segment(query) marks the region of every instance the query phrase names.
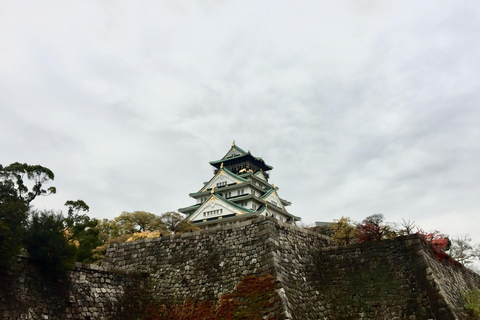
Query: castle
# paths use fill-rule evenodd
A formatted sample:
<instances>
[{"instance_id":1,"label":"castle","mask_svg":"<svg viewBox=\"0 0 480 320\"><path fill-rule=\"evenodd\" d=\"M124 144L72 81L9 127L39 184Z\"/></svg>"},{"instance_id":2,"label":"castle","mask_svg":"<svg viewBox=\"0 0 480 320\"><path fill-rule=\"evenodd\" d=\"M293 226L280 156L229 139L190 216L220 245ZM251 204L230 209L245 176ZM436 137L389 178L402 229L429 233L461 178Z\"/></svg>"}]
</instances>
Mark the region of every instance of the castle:
<instances>
[{"instance_id":1,"label":"castle","mask_svg":"<svg viewBox=\"0 0 480 320\"><path fill-rule=\"evenodd\" d=\"M209 162L215 169L214 176L196 192L189 195L197 201L194 205L179 209L179 212L184 213L187 219L204 228L208 226L250 218L254 216L271 216L283 222L296 223L300 218L289 213L285 208L292 203L279 197L278 188L274 184L270 184L268 171L273 170L272 166L267 165L262 158L256 157L237 146L234 140L231 149L219 160Z\"/></svg>"}]
</instances>

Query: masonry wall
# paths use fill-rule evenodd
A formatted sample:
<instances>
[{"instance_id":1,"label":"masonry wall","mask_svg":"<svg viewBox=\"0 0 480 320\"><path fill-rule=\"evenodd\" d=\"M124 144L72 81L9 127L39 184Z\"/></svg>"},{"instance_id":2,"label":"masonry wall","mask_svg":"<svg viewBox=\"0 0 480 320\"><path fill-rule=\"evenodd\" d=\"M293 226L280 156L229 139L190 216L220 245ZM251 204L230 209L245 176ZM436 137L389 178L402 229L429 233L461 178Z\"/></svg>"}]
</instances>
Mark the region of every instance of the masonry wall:
<instances>
[{"instance_id":1,"label":"masonry wall","mask_svg":"<svg viewBox=\"0 0 480 320\"><path fill-rule=\"evenodd\" d=\"M284 234L280 232L278 236L278 246L274 247L278 269L278 277L288 299L287 311L293 319L426 319L465 319L463 292L474 287L480 288L480 276L446 258L440 261L435 256L431 248L418 235L414 235L378 242L324 248L312 246L305 248L299 247L298 243L286 240Z\"/></svg>"},{"instance_id":2,"label":"masonry wall","mask_svg":"<svg viewBox=\"0 0 480 320\"><path fill-rule=\"evenodd\" d=\"M465 319L463 292L474 287L480 288L480 276L444 257L438 256L417 234L379 242L332 247L327 238L316 233L279 222L271 218L260 217L253 220L193 233L129 242L109 247L102 267L78 264L65 281L54 283L42 277L30 259L21 256L9 273L0 280L0 319L133 319L145 307L142 295L146 293L150 300L167 306L195 300L214 301L221 296L234 292L237 285L248 276L270 274L276 278L274 302L278 304L267 311L269 317L280 319L379 319L439 320Z\"/></svg>"},{"instance_id":3,"label":"masonry wall","mask_svg":"<svg viewBox=\"0 0 480 320\"><path fill-rule=\"evenodd\" d=\"M112 267L145 272L150 274L153 288L152 296L158 301L167 305L182 302L189 299L210 300L216 299L223 294L228 294L234 291L237 284L247 275L255 275L270 274L275 276L277 272L275 258L271 248L275 245L276 239L272 238L272 231L281 226L263 216L257 219L241 222L234 225L220 226L215 229L203 230L198 232L137 241L119 244L108 249L102 267L108 268ZM328 245L328 239L310 231L297 228L292 228L287 224L282 224L289 241L298 241L299 245L306 247L312 244L319 247Z\"/></svg>"},{"instance_id":4,"label":"masonry wall","mask_svg":"<svg viewBox=\"0 0 480 320\"><path fill-rule=\"evenodd\" d=\"M449 261L437 261L429 246L416 235L378 242L336 247L329 246L324 236L264 217L233 227L227 227L179 236L173 236L133 243L119 244L107 253L106 265L131 270L140 270L152 274L156 288L154 294L165 304L177 303L186 299L215 299L221 294L231 293L245 275L268 273L276 276L278 283L278 293L283 303L284 317L291 319L446 319L465 319L462 292L475 286L480 287L477 275L463 267L453 264Z\"/></svg>"},{"instance_id":5,"label":"masonry wall","mask_svg":"<svg viewBox=\"0 0 480 320\"><path fill-rule=\"evenodd\" d=\"M387 320L402 319L446 319L448 318L436 318L429 299L433 297L428 295L428 287L422 284L424 266L419 266L421 259L416 255L415 250L409 250L403 237L395 240L340 247L322 248L311 248L299 259L297 258L293 272L289 271L290 261L298 256L298 252L287 247L277 249L279 262L283 283L286 293L290 297L288 306L293 319L300 319L299 315L305 315L305 318L312 319L324 318L329 319L383 319Z\"/></svg>"},{"instance_id":6,"label":"masonry wall","mask_svg":"<svg viewBox=\"0 0 480 320\"><path fill-rule=\"evenodd\" d=\"M425 277L430 284L435 295L443 297L445 302L438 306L440 310L444 310L453 315L453 318L464 319L466 316L463 307L465 303L463 296L464 292L473 288L480 289L480 275L471 271L448 257L439 257L433 252L432 248L428 247L424 242L420 242L417 253L423 257L425 269L426 277Z\"/></svg>"},{"instance_id":7,"label":"masonry wall","mask_svg":"<svg viewBox=\"0 0 480 320\"><path fill-rule=\"evenodd\" d=\"M132 272L128 274L123 270L106 272L95 265L76 264L75 268L59 281L43 277L41 272L37 269L34 262L26 256L19 257L9 272L0 275L0 319L18 320L24 319L132 319L141 309L141 295L144 285L145 277L139 273Z\"/></svg>"}]
</instances>

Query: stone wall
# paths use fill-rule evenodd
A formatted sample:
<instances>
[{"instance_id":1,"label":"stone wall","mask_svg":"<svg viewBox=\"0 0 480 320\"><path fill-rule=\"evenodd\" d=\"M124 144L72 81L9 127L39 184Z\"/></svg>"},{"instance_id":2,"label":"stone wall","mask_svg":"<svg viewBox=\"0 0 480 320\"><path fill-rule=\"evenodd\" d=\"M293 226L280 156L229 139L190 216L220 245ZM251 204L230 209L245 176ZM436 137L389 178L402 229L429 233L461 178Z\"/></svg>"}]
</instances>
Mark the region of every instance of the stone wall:
<instances>
[{"instance_id":1,"label":"stone wall","mask_svg":"<svg viewBox=\"0 0 480 320\"><path fill-rule=\"evenodd\" d=\"M132 319L145 308L145 303L153 301L168 306L181 305L187 301L214 301L235 292L237 285L252 276L272 275L276 280L273 300L275 305L266 311L269 318L284 319L397 319L436 320L465 319L463 292L474 287L480 288L480 276L447 258L437 254L417 235L376 242L343 246L332 246L327 237L280 222L272 218L260 217L252 220L187 234L168 236L113 245L108 250L102 267L78 264L64 282L54 284L41 277L28 258L21 257L5 279L1 279L0 319ZM145 293L149 301L142 298Z\"/></svg>"},{"instance_id":2,"label":"stone wall","mask_svg":"<svg viewBox=\"0 0 480 320\"><path fill-rule=\"evenodd\" d=\"M464 308L463 292L474 287L480 288L480 276L447 258L436 257L431 247L422 240L420 236L415 235L377 242L331 247L299 247L298 242L282 241L285 235L280 232L278 244L273 250L276 254L278 277L288 299L287 311L293 319L437 319L467 319Z\"/></svg>"},{"instance_id":3,"label":"stone wall","mask_svg":"<svg viewBox=\"0 0 480 320\"><path fill-rule=\"evenodd\" d=\"M299 259L299 252L289 248L278 248L279 263L286 295L290 297L288 305L291 315L302 315L309 319L400 319L448 319L443 317L437 318L431 304L432 295L428 295L428 288L421 283L425 276L423 272L425 266L419 266L421 259L414 250L410 250L406 244L407 238L398 238L394 240L338 247L322 248L311 248ZM291 270L291 261L297 257L295 268ZM293 316L293 320L301 317Z\"/></svg>"},{"instance_id":4,"label":"stone wall","mask_svg":"<svg viewBox=\"0 0 480 320\"><path fill-rule=\"evenodd\" d=\"M148 239L114 245L107 252L102 267L108 268L112 267L145 272L151 274L150 279L154 288L152 296L161 303L167 304L179 303L188 299L216 299L221 295L233 292L237 284L247 275L277 274L275 256L271 248L278 242L272 235L277 228L282 228L287 242L298 242L298 246L306 247L310 245L321 246L326 246L328 242L327 238L311 232L285 224L261 217L256 219L192 233L162 237L154 239Z\"/></svg>"},{"instance_id":5,"label":"stone wall","mask_svg":"<svg viewBox=\"0 0 480 320\"><path fill-rule=\"evenodd\" d=\"M428 246L423 242L419 241L418 249L417 253L423 257L425 270L425 279L429 282L433 292L433 295L442 297L444 302L439 305L440 310L444 310L450 314L455 318L461 319L465 318L463 307L465 303L463 296L464 292L470 290L474 287L480 289L480 275L471 271L455 261L448 257L440 257Z\"/></svg>"},{"instance_id":6,"label":"stone wall","mask_svg":"<svg viewBox=\"0 0 480 320\"><path fill-rule=\"evenodd\" d=\"M150 273L155 283L154 295L164 304L177 303L186 299L210 300L232 291L245 275L268 273L274 275L278 282L278 293L283 303L283 313L286 318L299 319L465 319L462 292L475 286L480 288L480 283L476 274L448 260L438 261L429 246L417 235L376 242L343 246L329 246L327 237L268 218L263 217L235 226L226 226L211 230L177 236L172 236L123 244L110 248L104 265Z\"/></svg>"},{"instance_id":7,"label":"stone wall","mask_svg":"<svg viewBox=\"0 0 480 320\"><path fill-rule=\"evenodd\" d=\"M59 280L54 280L44 277L36 267L33 261L25 255L19 258L6 274L0 275L0 319L9 319L13 320L26 319L130 319L141 310L141 295L146 277L138 272L126 272L122 270L112 270L108 272L95 265L89 265L77 263L74 269L63 278Z\"/></svg>"}]
</instances>

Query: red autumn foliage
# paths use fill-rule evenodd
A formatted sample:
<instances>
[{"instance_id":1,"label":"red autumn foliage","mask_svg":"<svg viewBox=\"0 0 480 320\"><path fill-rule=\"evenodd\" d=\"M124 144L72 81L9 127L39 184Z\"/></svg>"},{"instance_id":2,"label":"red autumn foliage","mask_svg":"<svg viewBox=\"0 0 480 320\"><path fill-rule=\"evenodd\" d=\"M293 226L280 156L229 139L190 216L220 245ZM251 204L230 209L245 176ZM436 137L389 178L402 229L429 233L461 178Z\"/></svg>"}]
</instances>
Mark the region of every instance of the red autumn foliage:
<instances>
[{"instance_id":1,"label":"red autumn foliage","mask_svg":"<svg viewBox=\"0 0 480 320\"><path fill-rule=\"evenodd\" d=\"M433 232L428 233L420 229L417 233L422 236L425 241L432 247L434 256L436 260L441 261L448 261L455 265L459 265L459 263L451 257L445 252L450 248L451 243L448 237L444 234L443 234L436 230Z\"/></svg>"},{"instance_id":2,"label":"red autumn foliage","mask_svg":"<svg viewBox=\"0 0 480 320\"><path fill-rule=\"evenodd\" d=\"M187 301L180 305L176 305L166 306L162 304L153 304L148 307L146 311L145 320L196 320L201 319L218 320L222 319L227 320L239 319L250 320L264 319L264 316L273 310L279 299L275 292L276 286L274 277L270 275L262 276L247 276L239 283L236 289L232 294L224 295L217 301ZM266 320L273 320L272 316Z\"/></svg>"},{"instance_id":3,"label":"red autumn foliage","mask_svg":"<svg viewBox=\"0 0 480 320\"><path fill-rule=\"evenodd\" d=\"M357 227L357 238L359 243L377 241L381 240L383 236L383 231L381 227L379 225L371 223L366 223Z\"/></svg>"},{"instance_id":4,"label":"red autumn foliage","mask_svg":"<svg viewBox=\"0 0 480 320\"><path fill-rule=\"evenodd\" d=\"M436 230L433 232L428 233L422 230L419 230L418 233L419 234L423 237L425 241L431 245L433 247L439 250L444 250L444 251L448 250L448 249L450 245L450 241L447 236L443 234Z\"/></svg>"}]
</instances>

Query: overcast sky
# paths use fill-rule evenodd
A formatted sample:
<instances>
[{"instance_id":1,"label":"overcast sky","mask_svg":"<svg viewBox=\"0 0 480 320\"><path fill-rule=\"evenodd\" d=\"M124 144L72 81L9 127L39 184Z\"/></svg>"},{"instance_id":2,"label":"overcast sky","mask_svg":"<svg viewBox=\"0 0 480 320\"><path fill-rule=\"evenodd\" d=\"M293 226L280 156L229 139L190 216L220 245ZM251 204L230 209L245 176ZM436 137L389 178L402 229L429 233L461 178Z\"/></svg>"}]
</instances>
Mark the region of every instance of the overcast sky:
<instances>
[{"instance_id":1,"label":"overcast sky","mask_svg":"<svg viewBox=\"0 0 480 320\"><path fill-rule=\"evenodd\" d=\"M330 221L347 215L357 222L374 213L383 213L388 222L414 221L425 230L438 230L452 235L469 234L480 243L480 165L480 1L112 1L0 1L0 164L18 162L43 165L53 170L58 194L34 201L35 207L62 210L64 201L82 199L89 204L92 218L113 218L123 211L143 210L158 214L194 204L188 194L199 190L214 174L208 162L222 158L233 142L273 166L270 181L280 188L279 195L293 203L289 211L307 222Z\"/></svg>"}]
</instances>

